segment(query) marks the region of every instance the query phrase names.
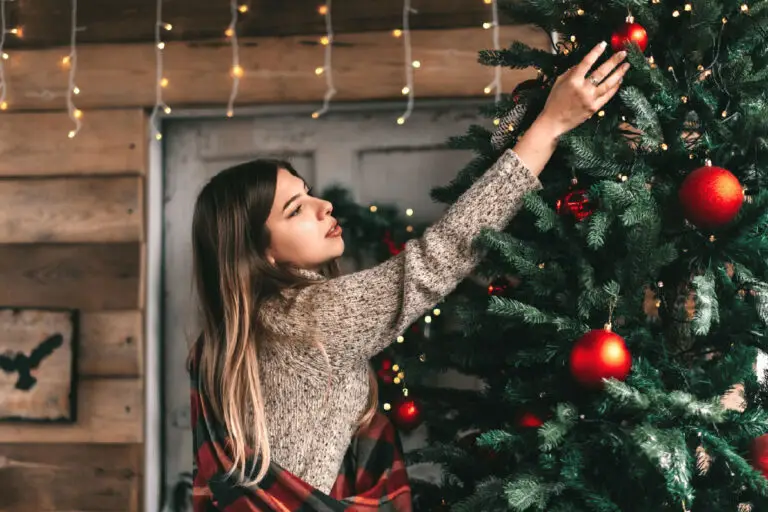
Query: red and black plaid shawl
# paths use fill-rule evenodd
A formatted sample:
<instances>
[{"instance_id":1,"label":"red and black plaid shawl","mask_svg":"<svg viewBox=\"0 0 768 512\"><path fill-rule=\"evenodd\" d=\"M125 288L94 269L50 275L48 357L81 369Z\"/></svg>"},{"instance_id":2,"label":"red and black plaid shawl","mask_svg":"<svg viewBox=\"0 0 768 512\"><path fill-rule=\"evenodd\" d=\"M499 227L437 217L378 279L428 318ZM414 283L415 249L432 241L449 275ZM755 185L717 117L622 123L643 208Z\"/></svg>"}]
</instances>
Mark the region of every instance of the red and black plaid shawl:
<instances>
[{"instance_id":1,"label":"red and black plaid shawl","mask_svg":"<svg viewBox=\"0 0 768 512\"><path fill-rule=\"evenodd\" d=\"M253 512L260 511L291 512L412 512L411 493L399 438L393 426L385 415L377 413L372 422L355 435L345 456L337 478L329 495L323 493L289 472L273 461L264 479L257 488L246 488L235 484L225 473L233 466L224 427L217 422L199 391L195 360L190 367L191 381L191 416L193 435L195 467L193 477L193 512Z\"/></svg>"}]
</instances>

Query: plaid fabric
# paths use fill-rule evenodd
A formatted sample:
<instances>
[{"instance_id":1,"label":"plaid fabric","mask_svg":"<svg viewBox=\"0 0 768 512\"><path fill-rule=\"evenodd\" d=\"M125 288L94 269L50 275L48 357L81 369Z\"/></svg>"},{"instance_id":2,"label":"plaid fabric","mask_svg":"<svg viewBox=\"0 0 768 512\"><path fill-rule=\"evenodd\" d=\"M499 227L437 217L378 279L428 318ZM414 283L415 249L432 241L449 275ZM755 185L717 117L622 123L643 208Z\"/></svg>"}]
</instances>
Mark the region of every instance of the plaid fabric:
<instances>
[{"instance_id":1,"label":"plaid fabric","mask_svg":"<svg viewBox=\"0 0 768 512\"><path fill-rule=\"evenodd\" d=\"M399 439L395 429L386 416L377 412L372 422L353 437L336 481L328 496L289 472L273 461L270 465L267 474L258 487L249 489L237 485L225 475L232 466L231 452L227 449L227 436L222 425L217 422L199 391L195 362L190 366L191 384L191 417L195 450L193 478L193 512L247 512L264 511L287 512L412 512L411 494Z\"/></svg>"}]
</instances>

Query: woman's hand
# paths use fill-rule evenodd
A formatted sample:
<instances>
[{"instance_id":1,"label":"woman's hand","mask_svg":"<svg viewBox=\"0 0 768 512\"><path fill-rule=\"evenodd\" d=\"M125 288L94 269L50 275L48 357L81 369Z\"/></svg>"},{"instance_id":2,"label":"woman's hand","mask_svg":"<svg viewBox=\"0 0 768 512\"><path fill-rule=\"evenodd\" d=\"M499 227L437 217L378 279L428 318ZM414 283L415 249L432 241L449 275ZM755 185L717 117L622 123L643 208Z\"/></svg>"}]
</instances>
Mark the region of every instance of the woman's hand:
<instances>
[{"instance_id":1,"label":"woman's hand","mask_svg":"<svg viewBox=\"0 0 768 512\"><path fill-rule=\"evenodd\" d=\"M520 157L532 174L539 175L556 148L558 137L574 128L589 118L610 100L619 89L621 81L629 67L628 63L618 66L627 57L624 51L617 53L590 74L590 70L607 46L602 42L589 52L581 62L558 77L549 95L542 111L513 149Z\"/></svg>"},{"instance_id":2,"label":"woman's hand","mask_svg":"<svg viewBox=\"0 0 768 512\"><path fill-rule=\"evenodd\" d=\"M581 62L558 77L550 92L539 118L542 123L554 130L553 136L558 137L579 125L591 117L613 97L619 89L622 80L630 66L628 62L619 66L626 56L626 51L618 52L596 69L590 73L591 69L607 46L604 41L592 49Z\"/></svg>"}]
</instances>

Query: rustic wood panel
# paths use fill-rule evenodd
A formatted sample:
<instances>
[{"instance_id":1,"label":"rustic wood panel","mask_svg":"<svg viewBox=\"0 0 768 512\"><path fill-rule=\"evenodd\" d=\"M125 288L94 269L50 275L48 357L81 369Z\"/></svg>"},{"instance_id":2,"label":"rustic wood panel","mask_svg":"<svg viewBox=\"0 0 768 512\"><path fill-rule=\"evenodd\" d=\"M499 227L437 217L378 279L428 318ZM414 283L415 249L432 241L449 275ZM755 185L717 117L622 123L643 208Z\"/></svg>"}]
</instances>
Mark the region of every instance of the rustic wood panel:
<instances>
[{"instance_id":1,"label":"rustic wood panel","mask_svg":"<svg viewBox=\"0 0 768 512\"><path fill-rule=\"evenodd\" d=\"M78 41L84 43L120 43L153 41L156 12L156 0L124 0L114 5L98 0L78 0L78 25L87 28L77 34ZM317 34L325 32L325 20L317 13L322 0L262 0L258 2L242 2L251 5L248 13L238 15L238 34L245 36L283 36L301 34ZM24 31L22 38L8 37L7 44L9 48L64 46L69 43L70 4L59 0L18 0L8 4L10 25L21 25ZM163 19L173 25L173 31L163 34L165 38L177 40L221 39L231 19L229 3L206 0L168 0L163 2ZM375 0L334 0L331 13L335 33L390 30L402 26L402 2ZM480 26L491 19L491 7L480 0L419 0L413 3L416 10L409 18L413 29L436 29ZM501 12L501 23L510 21Z\"/></svg>"},{"instance_id":2,"label":"rustic wood panel","mask_svg":"<svg viewBox=\"0 0 768 512\"><path fill-rule=\"evenodd\" d=\"M0 314L0 382L0 420L11 420L15 419L64 422L74 422L74 396L77 312L68 310L61 311L1 309Z\"/></svg>"},{"instance_id":3,"label":"rustic wood panel","mask_svg":"<svg viewBox=\"0 0 768 512\"><path fill-rule=\"evenodd\" d=\"M299 102L321 103L326 87L324 77L315 75L316 66L322 65L324 49L317 37L294 36L281 38L241 39L240 62L245 74L240 83L236 104ZM491 33L481 28L416 31L412 32L413 58L421 61L421 68L416 70L414 91L418 98L474 97L483 95L483 89L493 79L493 70L477 63L478 50L492 47ZM77 83L83 92L75 99L79 109L150 106L155 104L155 46L148 44L83 46L78 52ZM391 99L402 99L401 89L405 85L403 41L387 32L371 32L337 36L333 59L336 101ZM162 95L170 107L222 105L230 93L231 48L227 43L197 44L179 42L166 45L164 60L165 75L170 83ZM7 64L8 80L13 84L8 99L10 109L65 109L68 73L61 69L62 49L14 52ZM526 26L505 26L500 30L503 46L517 39L537 47L547 48L549 36L541 30ZM531 70L505 70L503 74L506 89L510 90L516 83L534 75ZM67 117L61 113L60 129L50 132L66 144L69 126ZM92 114L85 110L84 127L94 122ZM134 129L129 135L135 139L142 131ZM77 162L87 163L87 155L80 155ZM110 151L99 148L97 154L103 156ZM30 149L35 146L33 137L28 141Z\"/></svg>"},{"instance_id":4,"label":"rustic wood panel","mask_svg":"<svg viewBox=\"0 0 768 512\"><path fill-rule=\"evenodd\" d=\"M142 472L142 446L137 444L103 445L75 444L68 445L16 444L0 444L0 512L59 512L70 511L93 512L136 512L140 510L139 493Z\"/></svg>"},{"instance_id":5,"label":"rustic wood panel","mask_svg":"<svg viewBox=\"0 0 768 512\"><path fill-rule=\"evenodd\" d=\"M139 443L143 441L143 396L141 379L88 379L79 381L77 388L78 422L70 425L45 425L16 422L0 422L0 443Z\"/></svg>"},{"instance_id":6,"label":"rustic wood panel","mask_svg":"<svg viewBox=\"0 0 768 512\"><path fill-rule=\"evenodd\" d=\"M0 306L25 307L68 307L85 310L136 309L140 307L140 275L141 245L137 243L116 243L112 244L38 244L0 245Z\"/></svg>"},{"instance_id":7,"label":"rustic wood panel","mask_svg":"<svg viewBox=\"0 0 768 512\"><path fill-rule=\"evenodd\" d=\"M116 311L112 312L86 312L80 316L78 371L81 376L95 376L108 377L112 376L137 377L143 374L142 356L143 340L142 315L140 311Z\"/></svg>"},{"instance_id":8,"label":"rustic wood panel","mask_svg":"<svg viewBox=\"0 0 768 512\"><path fill-rule=\"evenodd\" d=\"M0 243L63 242L116 242L139 241L143 239L143 178L136 177L79 178L27 179L12 179L0 180L0 203L3 207L0 211Z\"/></svg>"},{"instance_id":9,"label":"rustic wood panel","mask_svg":"<svg viewBox=\"0 0 768 512\"><path fill-rule=\"evenodd\" d=\"M82 128L76 137L70 139L67 134L74 126L65 112L40 113L36 112L15 113L7 112L0 115L0 176L60 175L133 173L142 175L145 171L147 151L146 128L146 116L142 109L89 111L84 115ZM17 106L33 104L54 106L58 108L66 108L60 89L51 100L37 94L48 88L45 77L38 75L40 89L29 83L18 82L13 88L20 102ZM32 67L42 65L55 55L60 59L60 51L50 50L43 52L31 51L18 56L19 60L13 66L23 63ZM49 75L54 82L48 85L57 89L61 84L66 92L66 78L64 73L52 73L54 68L46 68L42 75ZM90 85L98 88L111 86L103 82L105 77L98 78L94 76ZM65 81L58 84L59 77Z\"/></svg>"}]
</instances>

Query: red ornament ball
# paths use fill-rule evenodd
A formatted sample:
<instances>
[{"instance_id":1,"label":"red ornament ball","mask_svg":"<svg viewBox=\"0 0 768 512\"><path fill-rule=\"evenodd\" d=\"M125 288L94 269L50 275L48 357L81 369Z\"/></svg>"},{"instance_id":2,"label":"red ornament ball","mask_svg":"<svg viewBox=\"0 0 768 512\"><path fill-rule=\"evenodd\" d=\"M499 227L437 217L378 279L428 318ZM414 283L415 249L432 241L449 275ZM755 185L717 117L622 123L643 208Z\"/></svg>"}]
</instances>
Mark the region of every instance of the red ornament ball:
<instances>
[{"instance_id":1,"label":"red ornament ball","mask_svg":"<svg viewBox=\"0 0 768 512\"><path fill-rule=\"evenodd\" d=\"M586 190L578 189L569 192L556 202L556 210L559 215L569 215L573 217L579 222L590 216L595 210L594 205L589 201Z\"/></svg>"},{"instance_id":2,"label":"red ornament ball","mask_svg":"<svg viewBox=\"0 0 768 512\"><path fill-rule=\"evenodd\" d=\"M607 328L601 329L596 329L587 333L577 340L572 349L570 356L570 371L574 378L585 387L594 388L600 388L603 384L603 379L612 378L623 380L627 377L631 369L632 361L630 353L623 338Z\"/></svg>"},{"instance_id":3,"label":"red ornament ball","mask_svg":"<svg viewBox=\"0 0 768 512\"><path fill-rule=\"evenodd\" d=\"M690 173L683 182L678 193L679 199L686 218L697 227L704 228L714 228L722 226L733 220L739 212L744 200L744 194L742 186L736 177L729 171L720 167L708 165L699 168Z\"/></svg>"},{"instance_id":4,"label":"red ornament ball","mask_svg":"<svg viewBox=\"0 0 768 512\"><path fill-rule=\"evenodd\" d=\"M520 414L518 418L517 423L520 427L531 428L537 428L543 426L544 422L540 417L533 413L529 411L525 411Z\"/></svg>"},{"instance_id":5,"label":"red ornament ball","mask_svg":"<svg viewBox=\"0 0 768 512\"><path fill-rule=\"evenodd\" d=\"M403 397L397 400L393 405L392 422L399 428L405 430L410 430L419 426L422 420L420 407L418 405L413 399Z\"/></svg>"},{"instance_id":6,"label":"red ornament ball","mask_svg":"<svg viewBox=\"0 0 768 512\"><path fill-rule=\"evenodd\" d=\"M613 50L617 52L625 49L625 47L634 43L638 46L641 52L644 52L647 47L648 41L648 36L644 27L637 23L629 21L626 21L617 31L612 34L611 39L611 45Z\"/></svg>"},{"instance_id":7,"label":"red ornament ball","mask_svg":"<svg viewBox=\"0 0 768 512\"><path fill-rule=\"evenodd\" d=\"M751 462L753 467L759 471L761 471L764 477L768 479L768 434L755 438L752 442L751 456L752 460Z\"/></svg>"}]
</instances>

